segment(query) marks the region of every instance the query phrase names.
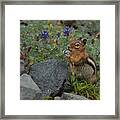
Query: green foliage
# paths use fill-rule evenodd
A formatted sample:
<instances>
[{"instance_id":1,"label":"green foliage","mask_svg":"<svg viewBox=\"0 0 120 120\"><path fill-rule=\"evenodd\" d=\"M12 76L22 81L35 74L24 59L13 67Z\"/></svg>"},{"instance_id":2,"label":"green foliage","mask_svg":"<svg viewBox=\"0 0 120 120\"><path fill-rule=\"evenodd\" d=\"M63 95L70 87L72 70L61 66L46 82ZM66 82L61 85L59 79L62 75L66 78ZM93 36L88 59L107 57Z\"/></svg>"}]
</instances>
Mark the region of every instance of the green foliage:
<instances>
[{"instance_id":1,"label":"green foliage","mask_svg":"<svg viewBox=\"0 0 120 120\"><path fill-rule=\"evenodd\" d=\"M49 96L45 96L44 98L43 96L43 100L53 100L53 97Z\"/></svg>"},{"instance_id":2,"label":"green foliage","mask_svg":"<svg viewBox=\"0 0 120 120\"><path fill-rule=\"evenodd\" d=\"M40 61L44 61L48 59L59 59L64 60L64 57L63 52L66 48L67 44L69 43L70 39L76 39L80 37L86 38L87 39L86 48L87 52L92 56L93 56L96 62L98 68L99 68L100 60L100 41L99 34L97 37L97 33L98 35L100 31L100 21L96 20L84 20L78 21L74 24L78 27L75 30L72 26L70 31L70 33L68 28L67 27L66 29L64 24L57 24L56 21L49 21L45 20L41 21L37 20L24 20L20 22L24 22L28 24L26 25L20 25L20 47L22 55L22 58L24 55L24 59L26 63L26 67L28 67L33 64ZM99 87L95 85L93 85L84 81L78 82L73 74L70 78L72 90L76 93L82 95L90 99L98 99L100 98L99 93ZM98 69L97 80L101 79L100 78L99 71ZM45 32L49 34L48 36L46 36L48 35L43 33ZM58 33L60 33L59 35L58 37ZM50 98L46 98L44 99L48 99Z\"/></svg>"},{"instance_id":3,"label":"green foliage","mask_svg":"<svg viewBox=\"0 0 120 120\"><path fill-rule=\"evenodd\" d=\"M77 79L72 80L72 79L71 77L72 82L71 80L71 86L73 89L73 93L80 94L78 95L84 96L89 99L94 100L99 100L100 98L100 92L99 94L100 88L94 84L86 82L85 80L78 81Z\"/></svg>"},{"instance_id":4,"label":"green foliage","mask_svg":"<svg viewBox=\"0 0 120 120\"><path fill-rule=\"evenodd\" d=\"M84 80L80 80L77 78L76 78L74 73L72 73L72 76L69 72L69 78L68 79L71 85L72 91L72 93L78 94L79 95L84 96L89 99L94 100L100 100L100 86L99 85L90 83ZM98 70L97 74L97 78L98 84L100 79L99 76L100 78L99 72Z\"/></svg>"}]
</instances>

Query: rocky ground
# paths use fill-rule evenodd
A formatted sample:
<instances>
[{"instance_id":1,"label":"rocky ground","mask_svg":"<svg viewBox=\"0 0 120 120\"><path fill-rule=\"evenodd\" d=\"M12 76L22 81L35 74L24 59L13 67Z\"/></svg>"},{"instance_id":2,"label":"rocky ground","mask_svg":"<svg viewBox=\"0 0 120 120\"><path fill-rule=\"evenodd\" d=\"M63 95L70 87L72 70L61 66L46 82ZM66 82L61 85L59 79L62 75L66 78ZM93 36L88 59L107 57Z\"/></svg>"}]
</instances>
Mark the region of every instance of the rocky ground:
<instances>
[{"instance_id":1,"label":"rocky ground","mask_svg":"<svg viewBox=\"0 0 120 120\"><path fill-rule=\"evenodd\" d=\"M64 62L59 60L53 59L51 59L44 62L39 62L35 64L32 65L30 69L29 73L25 73L24 63L25 62L21 60L20 63L21 66L19 67L21 68L20 71L20 99L23 100L46 100L50 99L55 100L89 100L83 96L77 95L72 93L68 93L65 91L69 91L70 87L69 86L69 81L67 80L68 76L68 70L67 63Z\"/></svg>"}]
</instances>

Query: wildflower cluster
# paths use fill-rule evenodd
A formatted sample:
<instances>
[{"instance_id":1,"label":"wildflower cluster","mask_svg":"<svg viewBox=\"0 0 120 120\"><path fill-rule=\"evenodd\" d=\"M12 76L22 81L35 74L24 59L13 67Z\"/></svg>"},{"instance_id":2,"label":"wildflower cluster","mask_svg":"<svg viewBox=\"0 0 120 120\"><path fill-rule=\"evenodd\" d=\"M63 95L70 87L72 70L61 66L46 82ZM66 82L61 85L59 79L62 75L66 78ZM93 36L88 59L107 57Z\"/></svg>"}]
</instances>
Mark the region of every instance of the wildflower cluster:
<instances>
[{"instance_id":1,"label":"wildflower cluster","mask_svg":"<svg viewBox=\"0 0 120 120\"><path fill-rule=\"evenodd\" d=\"M41 39L46 40L51 39L54 35L54 39L60 40L60 36L61 38L62 36L65 37L71 36L69 35L72 34L72 28L67 26L63 26L65 27L63 28L58 32L59 31L50 32L49 28L48 30L44 30L40 32L39 36ZM55 37L56 35L56 39Z\"/></svg>"},{"instance_id":2,"label":"wildflower cluster","mask_svg":"<svg viewBox=\"0 0 120 120\"><path fill-rule=\"evenodd\" d=\"M65 26L63 31L64 35L65 36L69 36L71 32L71 28L67 26Z\"/></svg>"},{"instance_id":3,"label":"wildflower cluster","mask_svg":"<svg viewBox=\"0 0 120 120\"><path fill-rule=\"evenodd\" d=\"M40 37L43 39L48 39L49 38L49 34L48 31L43 31L40 33Z\"/></svg>"}]
</instances>

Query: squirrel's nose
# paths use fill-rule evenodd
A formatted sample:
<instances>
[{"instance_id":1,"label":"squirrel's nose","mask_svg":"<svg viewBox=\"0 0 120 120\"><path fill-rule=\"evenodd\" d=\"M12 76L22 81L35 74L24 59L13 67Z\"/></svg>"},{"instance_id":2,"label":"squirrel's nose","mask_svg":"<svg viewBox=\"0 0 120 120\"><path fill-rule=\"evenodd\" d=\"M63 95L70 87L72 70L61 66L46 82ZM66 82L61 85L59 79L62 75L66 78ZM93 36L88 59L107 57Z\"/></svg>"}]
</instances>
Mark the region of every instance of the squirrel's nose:
<instances>
[{"instance_id":1,"label":"squirrel's nose","mask_svg":"<svg viewBox=\"0 0 120 120\"><path fill-rule=\"evenodd\" d=\"M63 54L68 57L69 55L70 57L70 51L67 49L63 51Z\"/></svg>"}]
</instances>

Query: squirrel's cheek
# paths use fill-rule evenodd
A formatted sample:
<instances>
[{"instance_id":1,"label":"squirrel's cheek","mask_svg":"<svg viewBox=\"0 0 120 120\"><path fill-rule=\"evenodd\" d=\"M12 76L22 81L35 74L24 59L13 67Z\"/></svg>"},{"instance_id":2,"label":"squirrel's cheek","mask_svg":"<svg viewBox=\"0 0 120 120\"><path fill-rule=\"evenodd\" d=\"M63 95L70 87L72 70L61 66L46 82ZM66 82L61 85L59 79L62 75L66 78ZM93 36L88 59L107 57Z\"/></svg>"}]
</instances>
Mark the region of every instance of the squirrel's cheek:
<instances>
[{"instance_id":1,"label":"squirrel's cheek","mask_svg":"<svg viewBox=\"0 0 120 120\"><path fill-rule=\"evenodd\" d=\"M64 58L67 62L71 62L70 57L71 56L67 57L69 56L64 56Z\"/></svg>"}]
</instances>

